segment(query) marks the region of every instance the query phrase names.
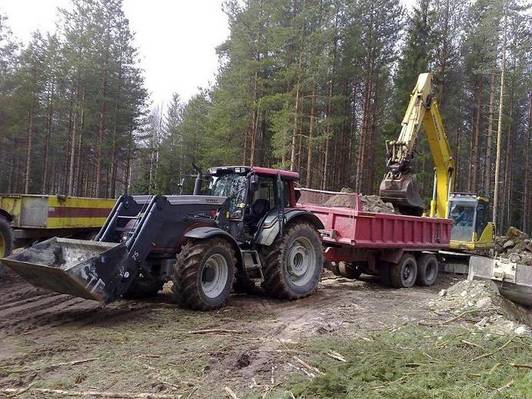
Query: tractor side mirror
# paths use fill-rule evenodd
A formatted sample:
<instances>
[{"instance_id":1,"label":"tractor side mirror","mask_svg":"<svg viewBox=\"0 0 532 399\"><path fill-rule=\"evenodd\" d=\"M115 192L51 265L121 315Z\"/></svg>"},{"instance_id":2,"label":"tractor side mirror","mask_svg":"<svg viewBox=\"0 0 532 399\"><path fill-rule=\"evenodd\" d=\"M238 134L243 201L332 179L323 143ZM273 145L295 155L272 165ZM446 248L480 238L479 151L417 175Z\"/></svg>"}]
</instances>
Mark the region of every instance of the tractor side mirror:
<instances>
[{"instance_id":1,"label":"tractor side mirror","mask_svg":"<svg viewBox=\"0 0 532 399\"><path fill-rule=\"evenodd\" d=\"M258 191L259 187L259 178L257 175L253 174L250 178L250 191L253 192Z\"/></svg>"}]
</instances>

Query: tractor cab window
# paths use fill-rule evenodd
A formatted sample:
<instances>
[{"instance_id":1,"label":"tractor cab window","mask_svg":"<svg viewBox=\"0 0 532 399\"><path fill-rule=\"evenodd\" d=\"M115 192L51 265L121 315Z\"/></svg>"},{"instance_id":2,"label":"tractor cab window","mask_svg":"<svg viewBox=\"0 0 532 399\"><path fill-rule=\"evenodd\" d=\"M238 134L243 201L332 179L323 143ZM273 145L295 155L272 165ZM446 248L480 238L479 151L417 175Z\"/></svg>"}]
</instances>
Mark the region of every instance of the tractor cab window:
<instances>
[{"instance_id":1,"label":"tractor cab window","mask_svg":"<svg viewBox=\"0 0 532 399\"><path fill-rule=\"evenodd\" d=\"M454 223L451 234L454 240L465 241L471 241L473 236L474 228L473 224L475 217L475 203L451 203L450 216Z\"/></svg>"},{"instance_id":2,"label":"tractor cab window","mask_svg":"<svg viewBox=\"0 0 532 399\"><path fill-rule=\"evenodd\" d=\"M246 176L230 173L218 177L214 177L211 182L209 188L208 195L227 197L229 201L229 213L233 219L241 218L246 204L247 184L247 180Z\"/></svg>"}]
</instances>

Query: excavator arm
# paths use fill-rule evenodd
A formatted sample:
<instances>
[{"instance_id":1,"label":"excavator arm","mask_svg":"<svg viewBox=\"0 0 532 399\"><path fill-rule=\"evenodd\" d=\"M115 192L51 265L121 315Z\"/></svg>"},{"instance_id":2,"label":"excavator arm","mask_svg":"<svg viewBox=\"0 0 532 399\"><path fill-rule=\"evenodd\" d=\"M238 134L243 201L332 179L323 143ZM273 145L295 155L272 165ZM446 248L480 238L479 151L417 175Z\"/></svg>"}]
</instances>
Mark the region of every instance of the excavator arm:
<instances>
[{"instance_id":1,"label":"excavator arm","mask_svg":"<svg viewBox=\"0 0 532 399\"><path fill-rule=\"evenodd\" d=\"M411 164L414 157L418 134L422 126L427 137L434 165L434 187L430 210L430 217L447 217L448 209L448 200L454 172L454 162L437 103L431 96L432 86L432 73L419 74L416 86L412 92L409 104L402 122L402 129L397 140L387 142L387 165L388 171L380 185L379 194L385 200L391 202L404 213L419 215L423 212L424 205L415 184L415 175L412 171Z\"/></svg>"}]
</instances>

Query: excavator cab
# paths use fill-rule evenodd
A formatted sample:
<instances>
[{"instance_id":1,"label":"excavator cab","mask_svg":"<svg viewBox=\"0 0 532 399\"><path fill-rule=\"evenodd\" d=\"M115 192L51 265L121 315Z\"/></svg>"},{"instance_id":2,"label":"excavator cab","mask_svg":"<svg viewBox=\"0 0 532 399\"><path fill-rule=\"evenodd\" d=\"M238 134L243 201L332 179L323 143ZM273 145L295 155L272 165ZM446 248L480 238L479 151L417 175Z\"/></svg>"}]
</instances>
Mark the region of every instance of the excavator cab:
<instances>
[{"instance_id":1,"label":"excavator cab","mask_svg":"<svg viewBox=\"0 0 532 399\"><path fill-rule=\"evenodd\" d=\"M493 245L494 237L494 227L493 223L489 222L489 207L487 199L473 194L461 193L452 193L449 198L449 216L454 222L451 234L451 248L456 249L474 250L479 249L487 249Z\"/></svg>"}]
</instances>

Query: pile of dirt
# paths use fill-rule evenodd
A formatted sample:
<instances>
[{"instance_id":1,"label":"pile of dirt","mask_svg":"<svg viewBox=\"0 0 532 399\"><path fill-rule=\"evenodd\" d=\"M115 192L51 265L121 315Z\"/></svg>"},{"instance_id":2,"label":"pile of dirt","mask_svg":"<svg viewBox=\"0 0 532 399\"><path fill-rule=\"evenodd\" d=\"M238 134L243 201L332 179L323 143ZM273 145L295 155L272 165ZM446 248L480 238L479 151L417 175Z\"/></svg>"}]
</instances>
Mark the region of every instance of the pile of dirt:
<instances>
[{"instance_id":1,"label":"pile of dirt","mask_svg":"<svg viewBox=\"0 0 532 399\"><path fill-rule=\"evenodd\" d=\"M507 300L500 295L497 287L491 280L463 280L440 292L438 298L434 299L429 302L430 309L439 314L444 315L450 319L466 318L473 321L478 329L500 334L511 334L532 336L532 311Z\"/></svg>"},{"instance_id":2,"label":"pile of dirt","mask_svg":"<svg viewBox=\"0 0 532 399\"><path fill-rule=\"evenodd\" d=\"M532 239L525 233L514 227L510 227L505 236L497 236L495 239L495 245L494 247L495 255L508 259L513 262L526 265L532 266Z\"/></svg>"},{"instance_id":3,"label":"pile of dirt","mask_svg":"<svg viewBox=\"0 0 532 399\"><path fill-rule=\"evenodd\" d=\"M378 195L359 195L363 210L367 212L380 213L398 213L394 208L394 207L391 203L385 202ZM348 188L342 188L341 193L343 193L330 197L324 204L325 206L336 207L341 207L356 208L356 199L357 197L352 189Z\"/></svg>"}]
</instances>

